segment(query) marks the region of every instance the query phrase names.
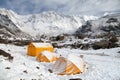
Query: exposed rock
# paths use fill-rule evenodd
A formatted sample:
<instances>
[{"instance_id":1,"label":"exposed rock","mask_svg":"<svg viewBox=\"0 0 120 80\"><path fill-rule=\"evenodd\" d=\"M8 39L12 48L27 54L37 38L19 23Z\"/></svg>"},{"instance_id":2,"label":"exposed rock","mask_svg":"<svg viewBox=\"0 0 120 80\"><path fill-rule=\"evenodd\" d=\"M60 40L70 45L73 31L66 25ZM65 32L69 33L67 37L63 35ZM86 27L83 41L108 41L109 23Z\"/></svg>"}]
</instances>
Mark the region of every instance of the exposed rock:
<instances>
[{"instance_id":1,"label":"exposed rock","mask_svg":"<svg viewBox=\"0 0 120 80\"><path fill-rule=\"evenodd\" d=\"M105 40L101 40L101 41L93 43L92 45L93 49L98 49L102 48L103 49L111 47L110 46L110 41Z\"/></svg>"},{"instance_id":2,"label":"exposed rock","mask_svg":"<svg viewBox=\"0 0 120 80\"><path fill-rule=\"evenodd\" d=\"M65 36L66 35L60 35L56 36L53 36L49 38L51 41L60 41L64 40Z\"/></svg>"},{"instance_id":3,"label":"exposed rock","mask_svg":"<svg viewBox=\"0 0 120 80\"><path fill-rule=\"evenodd\" d=\"M71 80L83 80L80 78L74 78L72 79L68 79Z\"/></svg>"},{"instance_id":4,"label":"exposed rock","mask_svg":"<svg viewBox=\"0 0 120 80\"><path fill-rule=\"evenodd\" d=\"M10 69L10 67L6 67L5 69Z\"/></svg>"},{"instance_id":5,"label":"exposed rock","mask_svg":"<svg viewBox=\"0 0 120 80\"><path fill-rule=\"evenodd\" d=\"M90 44L86 43L88 44L82 44L81 49L88 50L90 48Z\"/></svg>"},{"instance_id":6,"label":"exposed rock","mask_svg":"<svg viewBox=\"0 0 120 80\"><path fill-rule=\"evenodd\" d=\"M31 79L31 80L37 80L37 79ZM39 80L39 79L38 79Z\"/></svg>"},{"instance_id":7,"label":"exposed rock","mask_svg":"<svg viewBox=\"0 0 120 80\"><path fill-rule=\"evenodd\" d=\"M12 55L0 49L0 55L1 55L8 58L9 61L13 60L13 56L10 56Z\"/></svg>"},{"instance_id":8,"label":"exposed rock","mask_svg":"<svg viewBox=\"0 0 120 80\"><path fill-rule=\"evenodd\" d=\"M116 52L119 53L120 53L120 51Z\"/></svg>"},{"instance_id":9,"label":"exposed rock","mask_svg":"<svg viewBox=\"0 0 120 80\"><path fill-rule=\"evenodd\" d=\"M84 56L85 55L80 55L80 58L83 58Z\"/></svg>"},{"instance_id":10,"label":"exposed rock","mask_svg":"<svg viewBox=\"0 0 120 80\"><path fill-rule=\"evenodd\" d=\"M12 43L18 46L22 46L27 45L33 41L27 40L17 40L13 42Z\"/></svg>"},{"instance_id":11,"label":"exposed rock","mask_svg":"<svg viewBox=\"0 0 120 80\"><path fill-rule=\"evenodd\" d=\"M26 70L22 71L27 74L29 72Z\"/></svg>"},{"instance_id":12,"label":"exposed rock","mask_svg":"<svg viewBox=\"0 0 120 80\"><path fill-rule=\"evenodd\" d=\"M54 36L53 36L49 38L49 40L54 41L56 41L56 37Z\"/></svg>"},{"instance_id":13,"label":"exposed rock","mask_svg":"<svg viewBox=\"0 0 120 80\"><path fill-rule=\"evenodd\" d=\"M63 35L58 35L56 38L57 41L61 40L59 41L64 40L65 36Z\"/></svg>"},{"instance_id":14,"label":"exposed rock","mask_svg":"<svg viewBox=\"0 0 120 80\"><path fill-rule=\"evenodd\" d=\"M84 34L81 34L77 35L78 39L84 39L86 36Z\"/></svg>"},{"instance_id":15,"label":"exposed rock","mask_svg":"<svg viewBox=\"0 0 120 80\"><path fill-rule=\"evenodd\" d=\"M76 36L81 39L82 39L88 35L89 34L85 34L91 32L91 28L92 26L91 21L88 21L79 28L78 29L77 31L76 29L75 36Z\"/></svg>"},{"instance_id":16,"label":"exposed rock","mask_svg":"<svg viewBox=\"0 0 120 80\"><path fill-rule=\"evenodd\" d=\"M81 43L77 42L76 42L70 45L72 46L70 47L75 48L80 48L81 47Z\"/></svg>"},{"instance_id":17,"label":"exposed rock","mask_svg":"<svg viewBox=\"0 0 120 80\"><path fill-rule=\"evenodd\" d=\"M53 47L56 47L57 49L58 45L58 44L54 42L53 44L52 42Z\"/></svg>"},{"instance_id":18,"label":"exposed rock","mask_svg":"<svg viewBox=\"0 0 120 80\"><path fill-rule=\"evenodd\" d=\"M37 66L36 68L39 69L41 68Z\"/></svg>"},{"instance_id":19,"label":"exposed rock","mask_svg":"<svg viewBox=\"0 0 120 80\"><path fill-rule=\"evenodd\" d=\"M50 69L47 70L51 73L52 73L54 72Z\"/></svg>"},{"instance_id":20,"label":"exposed rock","mask_svg":"<svg viewBox=\"0 0 120 80\"><path fill-rule=\"evenodd\" d=\"M118 22L118 19L116 18L111 18L106 21L107 23Z\"/></svg>"},{"instance_id":21,"label":"exposed rock","mask_svg":"<svg viewBox=\"0 0 120 80\"><path fill-rule=\"evenodd\" d=\"M26 80L24 79L19 79L22 80Z\"/></svg>"},{"instance_id":22,"label":"exposed rock","mask_svg":"<svg viewBox=\"0 0 120 80\"><path fill-rule=\"evenodd\" d=\"M69 48L67 47L77 49L78 48L86 50L89 49L91 44L86 43L84 44L85 43L76 42L74 43L69 44L71 43L68 44L62 44L56 43L52 43L53 47L58 48Z\"/></svg>"},{"instance_id":23,"label":"exposed rock","mask_svg":"<svg viewBox=\"0 0 120 80\"><path fill-rule=\"evenodd\" d=\"M115 35L111 35L109 38L109 42L110 41L113 43L118 42L118 40L116 36Z\"/></svg>"}]
</instances>

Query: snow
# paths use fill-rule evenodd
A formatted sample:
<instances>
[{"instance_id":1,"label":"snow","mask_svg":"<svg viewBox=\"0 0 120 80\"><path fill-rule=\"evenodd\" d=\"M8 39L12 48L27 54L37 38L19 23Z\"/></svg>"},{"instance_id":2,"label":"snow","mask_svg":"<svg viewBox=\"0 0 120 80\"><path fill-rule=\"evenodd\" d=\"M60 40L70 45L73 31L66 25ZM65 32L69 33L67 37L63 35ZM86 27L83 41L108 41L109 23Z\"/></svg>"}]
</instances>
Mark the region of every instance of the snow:
<instances>
[{"instance_id":1,"label":"snow","mask_svg":"<svg viewBox=\"0 0 120 80\"><path fill-rule=\"evenodd\" d=\"M27 56L27 46L19 46L3 44L0 44L0 49L4 50L9 53L14 57L13 61L11 61L9 62L5 57L1 56L0 57L0 80L18 80L22 79L29 80L33 79L48 80L68 80L71 78L80 78L83 80L120 80L120 53L117 52L120 51L120 47L116 48L108 49L90 50L71 49L65 48L57 49L56 47L57 54L61 55L65 57L66 57L70 54L76 55L78 56L82 55L84 56L83 59L84 59L86 63L86 67L85 72L81 73L83 74L69 75L63 75L63 76L52 73L51 73L47 70L50 69L54 63L54 62L52 63L38 62L35 57ZM5 69L6 67L10 67L10 69ZM26 69L27 73L24 72ZM35 68L38 67L39 67L39 69Z\"/></svg>"},{"instance_id":2,"label":"snow","mask_svg":"<svg viewBox=\"0 0 120 80\"><path fill-rule=\"evenodd\" d=\"M51 47L53 46L49 43L37 43L33 42L32 44L36 47Z\"/></svg>"},{"instance_id":3,"label":"snow","mask_svg":"<svg viewBox=\"0 0 120 80\"><path fill-rule=\"evenodd\" d=\"M90 16L84 15L83 18L85 21L92 20L97 20L99 18L95 16Z\"/></svg>"},{"instance_id":4,"label":"snow","mask_svg":"<svg viewBox=\"0 0 120 80\"><path fill-rule=\"evenodd\" d=\"M40 79L44 80L49 78L45 77L45 76L49 76L52 74L46 73L45 74L46 70L44 65L40 65L43 63L39 63L36 59L35 57L31 57L29 56L28 58L26 50L27 47L19 47L11 45L2 45L4 44L0 45L0 48L7 51L9 48L10 52L8 52L13 54L11 55L15 57L14 58L13 62L5 61L7 60L3 61L0 59L1 63L0 61L0 65L3 65L1 66L0 67L0 72L1 72L0 76L3 76L1 77L0 78L4 78L1 80L9 80L7 79L12 80L18 80L23 79L27 80L36 79ZM10 70L6 70L5 67L9 67L11 68ZM28 70L27 71L29 74L23 72L24 70ZM57 80L56 78L52 77L51 76L51 80L53 78ZM37 66L41 68L39 69L35 68L38 67ZM4 75L3 74L3 73L7 75L6 76ZM43 74L45 75L42 75Z\"/></svg>"}]
</instances>

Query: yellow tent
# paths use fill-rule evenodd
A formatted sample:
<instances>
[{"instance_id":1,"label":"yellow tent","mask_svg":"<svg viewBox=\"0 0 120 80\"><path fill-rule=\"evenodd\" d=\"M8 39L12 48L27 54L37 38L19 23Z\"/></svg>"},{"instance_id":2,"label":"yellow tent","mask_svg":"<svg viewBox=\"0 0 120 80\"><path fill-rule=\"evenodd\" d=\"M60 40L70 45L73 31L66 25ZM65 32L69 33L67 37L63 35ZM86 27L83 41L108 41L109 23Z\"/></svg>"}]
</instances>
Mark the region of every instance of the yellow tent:
<instances>
[{"instance_id":1,"label":"yellow tent","mask_svg":"<svg viewBox=\"0 0 120 80\"><path fill-rule=\"evenodd\" d=\"M69 54L67 58L61 57L56 61L52 68L52 71L57 74L62 75L67 75L81 73L83 72L85 68L85 64L82 58L79 57L72 54L70 54L70 56Z\"/></svg>"},{"instance_id":2,"label":"yellow tent","mask_svg":"<svg viewBox=\"0 0 120 80\"><path fill-rule=\"evenodd\" d=\"M43 51L48 50L46 51L54 52L54 50L53 46L49 43L30 43L28 47L28 53L26 53L30 56L36 56Z\"/></svg>"},{"instance_id":3,"label":"yellow tent","mask_svg":"<svg viewBox=\"0 0 120 80\"><path fill-rule=\"evenodd\" d=\"M58 58L56 54L52 52L46 51L41 52L38 56L37 54L37 60L41 62L52 62L57 60Z\"/></svg>"}]
</instances>

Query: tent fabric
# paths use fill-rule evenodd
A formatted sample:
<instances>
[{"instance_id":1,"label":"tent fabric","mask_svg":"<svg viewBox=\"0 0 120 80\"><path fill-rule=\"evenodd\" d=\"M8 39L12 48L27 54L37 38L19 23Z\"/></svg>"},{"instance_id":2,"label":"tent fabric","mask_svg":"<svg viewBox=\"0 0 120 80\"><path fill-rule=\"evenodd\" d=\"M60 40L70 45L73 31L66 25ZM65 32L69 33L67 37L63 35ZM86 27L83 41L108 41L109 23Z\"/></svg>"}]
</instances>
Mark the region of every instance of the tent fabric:
<instances>
[{"instance_id":1,"label":"tent fabric","mask_svg":"<svg viewBox=\"0 0 120 80\"><path fill-rule=\"evenodd\" d=\"M54 52L54 50L53 46L49 43L30 43L28 47L28 52L26 53L30 56L36 56L40 53L47 50L47 51Z\"/></svg>"},{"instance_id":2,"label":"tent fabric","mask_svg":"<svg viewBox=\"0 0 120 80\"><path fill-rule=\"evenodd\" d=\"M57 60L58 58L56 54L49 51L45 51L41 52L37 57L37 60L41 62L52 62Z\"/></svg>"},{"instance_id":3,"label":"tent fabric","mask_svg":"<svg viewBox=\"0 0 120 80\"><path fill-rule=\"evenodd\" d=\"M83 70L84 66L83 65L85 65L85 64L82 58L79 57L75 55L71 54L69 55L68 56L68 60L70 60L75 66L76 64L76 68L77 66L81 71L82 73L84 69ZM82 65L81 65L81 64L82 64Z\"/></svg>"},{"instance_id":4,"label":"tent fabric","mask_svg":"<svg viewBox=\"0 0 120 80\"><path fill-rule=\"evenodd\" d=\"M81 73L84 71L85 67L85 63L84 62L80 57L73 55L70 54L70 56L69 54L67 58L61 57L59 57L59 58L55 63L52 68L53 72L60 75L67 75Z\"/></svg>"}]
</instances>

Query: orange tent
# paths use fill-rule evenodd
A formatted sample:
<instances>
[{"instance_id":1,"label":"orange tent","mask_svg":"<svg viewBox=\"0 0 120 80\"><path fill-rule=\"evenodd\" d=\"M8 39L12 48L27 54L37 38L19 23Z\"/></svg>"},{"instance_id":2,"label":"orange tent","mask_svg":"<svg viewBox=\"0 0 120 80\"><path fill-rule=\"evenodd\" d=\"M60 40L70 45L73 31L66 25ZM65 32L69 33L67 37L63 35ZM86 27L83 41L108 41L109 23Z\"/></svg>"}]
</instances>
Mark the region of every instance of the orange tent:
<instances>
[{"instance_id":1,"label":"orange tent","mask_svg":"<svg viewBox=\"0 0 120 80\"><path fill-rule=\"evenodd\" d=\"M58 59L56 54L48 51L44 51L42 52L38 55L37 56L37 60L41 62L52 62L57 60Z\"/></svg>"},{"instance_id":2,"label":"orange tent","mask_svg":"<svg viewBox=\"0 0 120 80\"><path fill-rule=\"evenodd\" d=\"M53 46L49 43L30 43L28 47L28 53L26 53L30 56L36 56L43 51L48 50L46 51L54 52L54 50Z\"/></svg>"},{"instance_id":3,"label":"orange tent","mask_svg":"<svg viewBox=\"0 0 120 80\"><path fill-rule=\"evenodd\" d=\"M83 72L85 68L85 64L82 58L79 57L71 54L70 55L69 54L67 58L61 57L57 60L52 68L52 71L57 74L61 75L65 75L66 74L67 75L81 73Z\"/></svg>"}]
</instances>

